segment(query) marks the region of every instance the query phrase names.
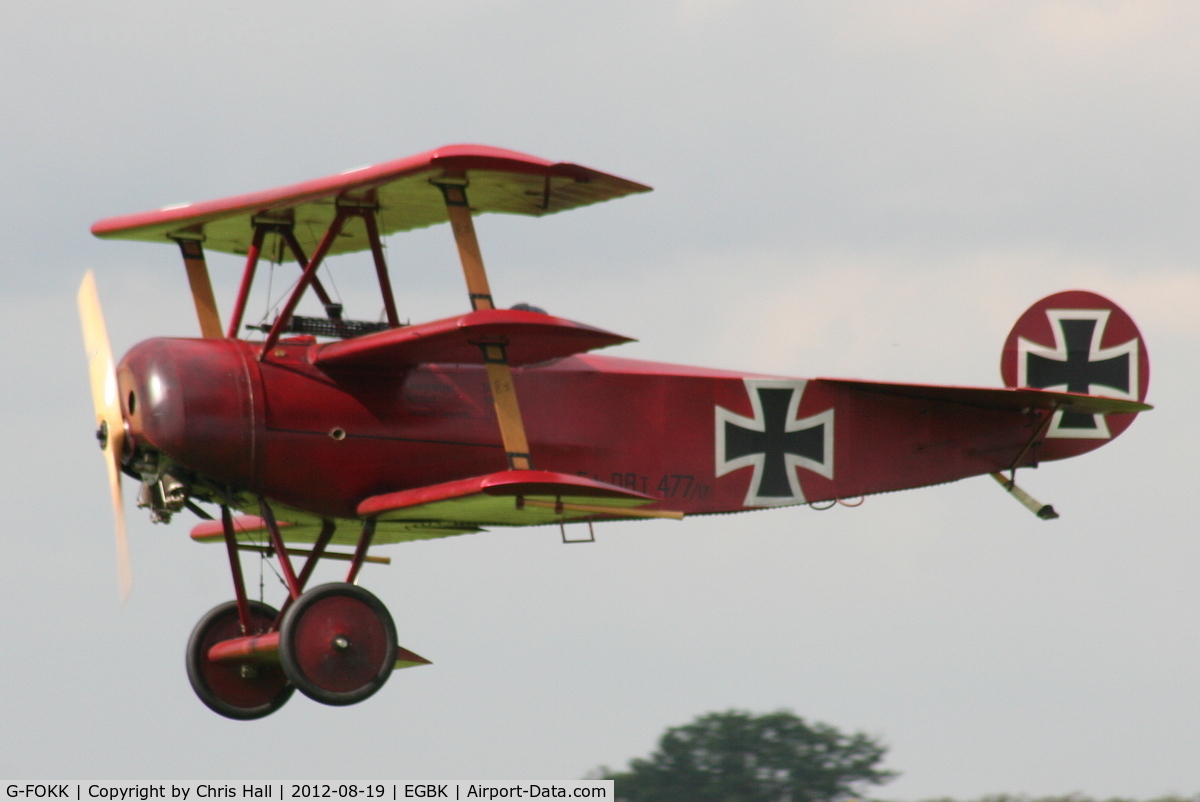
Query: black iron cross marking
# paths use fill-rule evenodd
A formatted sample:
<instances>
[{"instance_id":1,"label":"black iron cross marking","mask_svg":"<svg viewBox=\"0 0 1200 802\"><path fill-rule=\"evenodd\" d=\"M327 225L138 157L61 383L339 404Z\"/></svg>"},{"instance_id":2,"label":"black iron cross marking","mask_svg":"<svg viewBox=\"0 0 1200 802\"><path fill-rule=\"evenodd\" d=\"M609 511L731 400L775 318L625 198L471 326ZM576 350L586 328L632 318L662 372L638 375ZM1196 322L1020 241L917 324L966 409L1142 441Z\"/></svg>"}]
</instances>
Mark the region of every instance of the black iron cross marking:
<instances>
[{"instance_id":1,"label":"black iron cross marking","mask_svg":"<svg viewBox=\"0 0 1200 802\"><path fill-rule=\"evenodd\" d=\"M833 410L801 420L793 420L805 382L748 382L747 390L755 401L755 418L749 419L717 406L718 443L717 475L754 465L755 471L747 497L747 506L805 502L793 472L797 463L832 478L832 454L828 453L832 440Z\"/></svg>"},{"instance_id":2,"label":"black iron cross marking","mask_svg":"<svg viewBox=\"0 0 1200 802\"><path fill-rule=\"evenodd\" d=\"M786 415L794 389L756 388L762 407L765 429L761 432L739 426L731 421L725 421L725 461L731 461L743 456L759 453L764 453L764 464L757 495L764 497L789 497L793 496L784 455L788 453L824 463L824 424L792 432L786 432Z\"/></svg>"},{"instance_id":3,"label":"black iron cross marking","mask_svg":"<svg viewBox=\"0 0 1200 802\"><path fill-rule=\"evenodd\" d=\"M1131 377L1130 354L1127 352L1104 359L1090 360L1091 348L1098 319L1059 319L1055 321L1060 328L1066 352L1066 360L1052 359L1033 352L1026 352L1026 385L1035 388L1066 386L1068 392L1089 394L1091 385L1100 385L1112 388L1126 395L1130 395ZM1059 423L1059 428L1078 429L1097 429L1096 415L1074 412L1064 412Z\"/></svg>"}]
</instances>

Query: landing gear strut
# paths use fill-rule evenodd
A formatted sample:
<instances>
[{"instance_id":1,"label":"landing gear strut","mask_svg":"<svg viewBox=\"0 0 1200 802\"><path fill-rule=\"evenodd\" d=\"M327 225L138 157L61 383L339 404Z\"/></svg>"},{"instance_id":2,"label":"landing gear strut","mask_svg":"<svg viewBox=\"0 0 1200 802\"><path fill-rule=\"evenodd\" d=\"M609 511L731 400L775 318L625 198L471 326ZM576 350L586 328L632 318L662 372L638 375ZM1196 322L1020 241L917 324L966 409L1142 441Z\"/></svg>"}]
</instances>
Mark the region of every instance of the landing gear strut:
<instances>
[{"instance_id":1,"label":"landing gear strut","mask_svg":"<svg viewBox=\"0 0 1200 802\"><path fill-rule=\"evenodd\" d=\"M278 710L297 689L316 701L331 705L349 705L362 701L381 689L395 667L399 650L393 619L380 599L353 584L365 559L375 530L372 520L365 524L345 582L324 584L305 592L303 588L332 537L335 525L328 520L299 574L293 568L272 511L263 498L260 508L290 594L280 611L246 597L232 517L228 507L222 507L222 521L236 598L211 610L196 626L187 648L187 668L190 681L201 701L214 711L229 718L254 720Z\"/></svg>"}]
</instances>

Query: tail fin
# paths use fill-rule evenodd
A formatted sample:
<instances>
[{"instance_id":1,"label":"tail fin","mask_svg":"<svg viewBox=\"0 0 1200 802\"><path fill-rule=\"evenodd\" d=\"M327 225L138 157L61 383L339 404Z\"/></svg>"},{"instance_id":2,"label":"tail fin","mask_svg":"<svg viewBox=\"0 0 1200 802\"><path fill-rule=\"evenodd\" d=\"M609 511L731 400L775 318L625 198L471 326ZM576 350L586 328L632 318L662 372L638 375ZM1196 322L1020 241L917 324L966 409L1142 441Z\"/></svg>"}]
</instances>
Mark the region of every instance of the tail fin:
<instances>
[{"instance_id":1,"label":"tail fin","mask_svg":"<svg viewBox=\"0 0 1200 802\"><path fill-rule=\"evenodd\" d=\"M1149 383L1149 361L1141 333L1127 313L1108 299L1087 291L1065 291L1040 299L1018 319L1005 342L1001 360L1001 373L1005 386L1063 391L1143 402ZM1091 451L1119 435L1131 424L1137 413L1086 413L1061 410L1055 413L1038 452L1041 460L1059 459Z\"/></svg>"}]
</instances>

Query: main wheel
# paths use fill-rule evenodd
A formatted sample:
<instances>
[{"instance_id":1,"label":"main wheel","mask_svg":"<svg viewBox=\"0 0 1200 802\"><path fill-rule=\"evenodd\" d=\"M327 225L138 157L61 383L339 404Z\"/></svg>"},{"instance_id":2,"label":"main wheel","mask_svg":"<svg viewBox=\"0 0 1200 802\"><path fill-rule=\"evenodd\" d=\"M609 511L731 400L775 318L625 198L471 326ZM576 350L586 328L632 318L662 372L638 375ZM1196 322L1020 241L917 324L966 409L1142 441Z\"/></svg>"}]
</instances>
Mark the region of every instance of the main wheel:
<instances>
[{"instance_id":1,"label":"main wheel","mask_svg":"<svg viewBox=\"0 0 1200 802\"><path fill-rule=\"evenodd\" d=\"M202 618L193 631L187 647L186 662L188 677L195 692L203 703L222 716L244 720L260 718L276 711L290 698L295 689L278 663L246 660L214 662L208 658L208 651L218 642L243 636L236 601L229 601L214 608ZM268 632L278 612L262 602L249 601L251 635Z\"/></svg>"},{"instance_id":2,"label":"main wheel","mask_svg":"<svg viewBox=\"0 0 1200 802\"><path fill-rule=\"evenodd\" d=\"M306 696L327 705L350 705L366 699L381 688L393 671L397 654L397 638L393 621L385 606L371 593L355 585L344 583L331 583L318 586L304 593L285 613L280 630L280 660L287 677Z\"/></svg>"}]
</instances>

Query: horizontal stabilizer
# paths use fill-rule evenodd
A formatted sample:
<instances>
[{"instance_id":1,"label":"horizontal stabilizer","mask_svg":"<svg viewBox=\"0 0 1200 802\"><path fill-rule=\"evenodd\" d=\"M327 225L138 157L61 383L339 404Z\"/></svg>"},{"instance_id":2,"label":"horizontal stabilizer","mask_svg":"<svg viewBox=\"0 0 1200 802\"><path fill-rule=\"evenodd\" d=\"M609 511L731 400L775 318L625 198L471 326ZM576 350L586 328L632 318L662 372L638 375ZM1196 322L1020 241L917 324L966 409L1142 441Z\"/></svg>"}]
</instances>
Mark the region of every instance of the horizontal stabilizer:
<instances>
[{"instance_id":1,"label":"horizontal stabilizer","mask_svg":"<svg viewBox=\"0 0 1200 802\"><path fill-rule=\"evenodd\" d=\"M367 368L400 367L426 363L480 364L484 362L482 345L504 345L509 365L531 364L632 341L627 337L541 313L522 310L486 309L423 324L402 327L325 345L318 350L313 363L322 368Z\"/></svg>"},{"instance_id":2,"label":"horizontal stabilizer","mask_svg":"<svg viewBox=\"0 0 1200 802\"><path fill-rule=\"evenodd\" d=\"M358 507L358 513L365 517L375 517L380 523L392 521L420 521L472 525L534 525L576 520L634 517L662 517L681 518L683 514L666 510L643 510L638 508L658 501L652 497L616 486L578 476L547 471L512 470L367 498Z\"/></svg>"},{"instance_id":3,"label":"horizontal stabilizer","mask_svg":"<svg viewBox=\"0 0 1200 802\"><path fill-rule=\"evenodd\" d=\"M892 383L822 378L818 381L834 387L917 399L955 403L985 408L1021 411L1026 409L1053 410L1090 414L1137 413L1152 409L1151 405L1129 400L1075 393L1021 388L981 388Z\"/></svg>"}]
</instances>

